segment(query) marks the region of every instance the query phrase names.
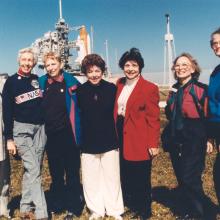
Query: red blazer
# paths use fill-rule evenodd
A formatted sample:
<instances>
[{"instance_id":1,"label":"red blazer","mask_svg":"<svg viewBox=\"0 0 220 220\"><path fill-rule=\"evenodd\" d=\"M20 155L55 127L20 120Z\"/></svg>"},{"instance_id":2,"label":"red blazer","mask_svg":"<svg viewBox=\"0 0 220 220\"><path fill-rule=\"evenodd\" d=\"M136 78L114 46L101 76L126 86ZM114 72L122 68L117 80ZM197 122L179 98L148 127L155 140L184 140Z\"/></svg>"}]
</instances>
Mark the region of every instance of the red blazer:
<instances>
[{"instance_id":1,"label":"red blazer","mask_svg":"<svg viewBox=\"0 0 220 220\"><path fill-rule=\"evenodd\" d=\"M141 161L151 159L147 148L158 147L159 143L160 131L160 119L159 98L159 92L158 87L154 84L146 80L141 76L136 85L129 98L127 102L126 108L126 112L124 121L123 134L123 155L126 160L133 161ZM125 84L125 78L120 78L117 83L117 91L114 111L114 115L115 123L117 118L118 106L117 102L121 92Z\"/></svg>"}]
</instances>

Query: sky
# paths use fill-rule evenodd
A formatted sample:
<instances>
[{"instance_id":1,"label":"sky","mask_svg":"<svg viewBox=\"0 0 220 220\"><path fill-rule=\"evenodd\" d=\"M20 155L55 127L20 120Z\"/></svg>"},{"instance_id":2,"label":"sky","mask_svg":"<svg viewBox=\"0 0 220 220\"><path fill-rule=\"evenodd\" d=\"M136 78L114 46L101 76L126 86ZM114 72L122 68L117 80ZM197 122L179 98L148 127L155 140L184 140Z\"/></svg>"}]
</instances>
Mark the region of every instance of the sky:
<instances>
[{"instance_id":1,"label":"sky","mask_svg":"<svg viewBox=\"0 0 220 220\"><path fill-rule=\"evenodd\" d=\"M145 67L143 71L149 79L156 82L160 82L163 76L164 56L164 36L166 32L166 21L165 14L170 14L170 25L171 31L174 36L175 47L177 56L183 52L189 52L195 57L204 71L201 77L204 81L207 81L209 73L219 62L218 58L213 53L209 44L210 34L220 26L220 0L62 0L63 17L70 27L85 25L89 33L92 25L94 30L94 52L99 54L105 57L105 40L108 40L110 67L111 72L116 73L121 73L117 65L118 60L123 53L133 47L139 48L145 61ZM59 0L0 0L0 73L14 74L17 70L17 53L19 49L29 46L38 38L43 36L46 32L54 30L54 26L59 17ZM76 38L77 33L71 35L72 39Z\"/></svg>"}]
</instances>

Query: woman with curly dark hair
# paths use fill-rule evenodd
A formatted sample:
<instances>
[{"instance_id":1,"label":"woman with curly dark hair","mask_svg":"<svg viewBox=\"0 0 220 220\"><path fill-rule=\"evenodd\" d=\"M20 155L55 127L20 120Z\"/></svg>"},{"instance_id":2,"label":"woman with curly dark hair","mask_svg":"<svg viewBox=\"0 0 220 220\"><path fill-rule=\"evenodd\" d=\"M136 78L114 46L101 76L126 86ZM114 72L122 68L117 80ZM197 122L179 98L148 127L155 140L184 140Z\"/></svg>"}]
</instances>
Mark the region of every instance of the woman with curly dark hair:
<instances>
[{"instance_id":1,"label":"woman with curly dark hair","mask_svg":"<svg viewBox=\"0 0 220 220\"><path fill-rule=\"evenodd\" d=\"M151 216L151 166L152 158L158 154L159 150L158 150L160 131L160 112L158 102L159 104L159 94L158 87L152 83L146 80L141 76L141 72L144 66L144 61L139 50L135 48L133 48L124 53L120 59L119 64L120 68L124 71L125 76L117 81L117 91L114 114L120 145L121 173L122 189L124 201L127 206L134 211L134 215L132 218L136 219L140 218L145 220Z\"/></svg>"},{"instance_id":2,"label":"woman with curly dark hair","mask_svg":"<svg viewBox=\"0 0 220 220\"><path fill-rule=\"evenodd\" d=\"M84 195L86 203L92 214L89 219L97 219L105 215L112 216L117 220L121 220L122 219L121 215L124 211L121 187L120 183L119 164L119 153L114 123L113 112L116 90L115 85L102 79L103 74L106 68L104 60L98 54L89 54L83 60L81 70L87 76L88 81L80 86L77 92L78 99L81 112L82 132L82 154L81 158L82 170L82 178Z\"/></svg>"}]
</instances>

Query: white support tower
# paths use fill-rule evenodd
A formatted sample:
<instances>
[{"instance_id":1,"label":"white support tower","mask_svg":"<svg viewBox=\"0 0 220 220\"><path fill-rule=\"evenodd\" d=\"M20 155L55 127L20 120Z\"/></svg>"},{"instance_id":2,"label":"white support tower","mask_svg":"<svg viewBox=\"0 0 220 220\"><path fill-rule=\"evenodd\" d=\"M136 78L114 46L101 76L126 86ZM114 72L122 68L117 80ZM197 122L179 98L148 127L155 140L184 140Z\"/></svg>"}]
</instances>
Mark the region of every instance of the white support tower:
<instances>
[{"instance_id":1,"label":"white support tower","mask_svg":"<svg viewBox=\"0 0 220 220\"><path fill-rule=\"evenodd\" d=\"M94 53L94 29L92 25L90 30L91 36L91 53Z\"/></svg>"},{"instance_id":2,"label":"white support tower","mask_svg":"<svg viewBox=\"0 0 220 220\"><path fill-rule=\"evenodd\" d=\"M105 44L106 59L107 73L108 76L111 76L111 72L110 67L109 60L108 45L108 40L106 40L104 44Z\"/></svg>"},{"instance_id":3,"label":"white support tower","mask_svg":"<svg viewBox=\"0 0 220 220\"><path fill-rule=\"evenodd\" d=\"M167 14L165 15L166 19L166 28L167 32L165 35L164 56L164 73L163 84L166 85L168 84L170 88L174 82L174 79L173 74L171 69L172 65L172 63L175 57L176 57L174 39L173 34L170 33L170 18L169 14Z\"/></svg>"},{"instance_id":4,"label":"white support tower","mask_svg":"<svg viewBox=\"0 0 220 220\"><path fill-rule=\"evenodd\" d=\"M62 0L59 0L59 8L60 16L60 20L63 19L62 14Z\"/></svg>"}]
</instances>

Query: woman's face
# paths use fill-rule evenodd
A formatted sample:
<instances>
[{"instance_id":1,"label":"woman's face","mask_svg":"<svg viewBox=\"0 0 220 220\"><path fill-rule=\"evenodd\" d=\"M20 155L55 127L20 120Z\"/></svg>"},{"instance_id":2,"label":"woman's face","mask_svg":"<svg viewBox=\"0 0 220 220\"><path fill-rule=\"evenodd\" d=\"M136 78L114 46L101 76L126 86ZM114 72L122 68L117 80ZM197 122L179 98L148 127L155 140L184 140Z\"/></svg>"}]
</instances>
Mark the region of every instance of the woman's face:
<instances>
[{"instance_id":1,"label":"woman's face","mask_svg":"<svg viewBox=\"0 0 220 220\"><path fill-rule=\"evenodd\" d=\"M47 60L46 58L45 64L45 68L47 72L51 78L55 78L60 75L62 67L63 67L62 63L57 60L58 59L52 58L48 58Z\"/></svg>"},{"instance_id":2,"label":"woman's face","mask_svg":"<svg viewBox=\"0 0 220 220\"><path fill-rule=\"evenodd\" d=\"M220 57L220 34L214 34L212 37L212 48L216 56Z\"/></svg>"},{"instance_id":3,"label":"woman's face","mask_svg":"<svg viewBox=\"0 0 220 220\"><path fill-rule=\"evenodd\" d=\"M192 73L194 73L195 69L193 67L191 62L187 57L183 56L179 58L178 59L174 67L175 72L176 76L180 82L185 82L189 81L192 77Z\"/></svg>"},{"instance_id":4,"label":"woman's face","mask_svg":"<svg viewBox=\"0 0 220 220\"><path fill-rule=\"evenodd\" d=\"M34 58L33 54L29 52L24 52L26 53L21 54L19 61L19 67L21 71L25 74L26 74L30 73L34 66Z\"/></svg>"},{"instance_id":5,"label":"woman's face","mask_svg":"<svg viewBox=\"0 0 220 220\"><path fill-rule=\"evenodd\" d=\"M103 74L101 68L95 65L92 66L91 66L87 69L87 73L86 75L88 79L89 82L94 85L98 85L100 82L102 78Z\"/></svg>"},{"instance_id":6,"label":"woman's face","mask_svg":"<svg viewBox=\"0 0 220 220\"><path fill-rule=\"evenodd\" d=\"M124 66L124 69L123 70L126 77L126 78L132 80L130 79L134 79L137 78L140 74L139 66L137 62L132 60L128 61L127 61Z\"/></svg>"}]
</instances>

